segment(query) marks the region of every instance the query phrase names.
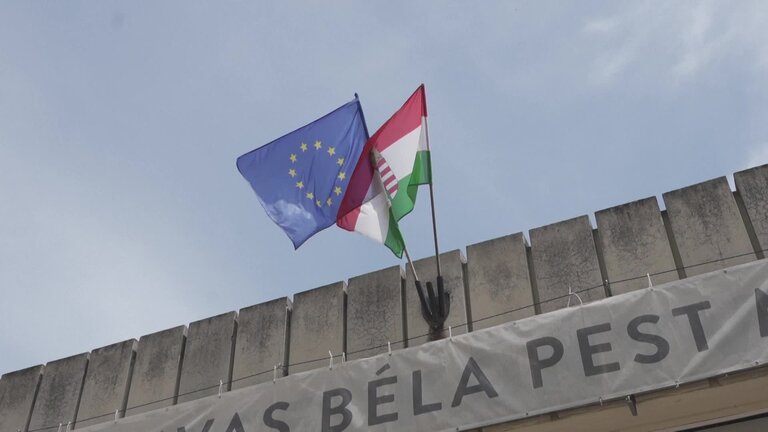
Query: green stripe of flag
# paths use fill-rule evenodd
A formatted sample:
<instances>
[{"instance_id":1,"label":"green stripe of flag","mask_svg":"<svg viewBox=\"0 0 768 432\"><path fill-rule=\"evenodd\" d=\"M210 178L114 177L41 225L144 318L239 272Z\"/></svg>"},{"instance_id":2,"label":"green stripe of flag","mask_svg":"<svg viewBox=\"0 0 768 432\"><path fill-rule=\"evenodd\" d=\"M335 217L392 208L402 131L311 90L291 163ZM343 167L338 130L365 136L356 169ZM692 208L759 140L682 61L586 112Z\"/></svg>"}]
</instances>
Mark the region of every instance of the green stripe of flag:
<instances>
[{"instance_id":1,"label":"green stripe of flag","mask_svg":"<svg viewBox=\"0 0 768 432\"><path fill-rule=\"evenodd\" d=\"M416 200L418 186L424 184L429 184L431 181L430 156L429 150L417 152L413 170L411 174L399 179L398 184L398 191L403 191L406 193L397 193L391 203L391 212L397 222L413 210Z\"/></svg>"},{"instance_id":2,"label":"green stripe of flag","mask_svg":"<svg viewBox=\"0 0 768 432\"><path fill-rule=\"evenodd\" d=\"M398 258L402 258L403 252L405 247L401 232L400 232L398 223L390 211L389 218L389 224L387 234L385 241L385 246L389 248Z\"/></svg>"}]
</instances>

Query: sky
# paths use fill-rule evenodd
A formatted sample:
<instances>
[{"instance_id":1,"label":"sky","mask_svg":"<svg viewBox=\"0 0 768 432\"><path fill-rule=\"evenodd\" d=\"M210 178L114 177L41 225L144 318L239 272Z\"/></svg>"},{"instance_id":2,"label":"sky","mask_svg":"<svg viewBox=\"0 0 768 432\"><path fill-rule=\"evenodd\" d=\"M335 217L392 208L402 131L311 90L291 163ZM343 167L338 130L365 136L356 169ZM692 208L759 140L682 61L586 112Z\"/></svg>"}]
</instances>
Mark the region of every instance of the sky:
<instances>
[{"instance_id":1,"label":"sky","mask_svg":"<svg viewBox=\"0 0 768 432\"><path fill-rule=\"evenodd\" d=\"M316 235L298 250L268 217L234 164L237 157L319 117L359 95L372 134L422 82L426 85L437 223L441 251L449 251L661 193L768 162L768 3L757 1L458 2L454 1L323 2L59 1L0 1L0 374L87 351L121 341L403 263L383 247L361 236L332 227ZM414 259L433 254L428 194L423 188L415 211L401 222L403 231Z\"/></svg>"}]
</instances>

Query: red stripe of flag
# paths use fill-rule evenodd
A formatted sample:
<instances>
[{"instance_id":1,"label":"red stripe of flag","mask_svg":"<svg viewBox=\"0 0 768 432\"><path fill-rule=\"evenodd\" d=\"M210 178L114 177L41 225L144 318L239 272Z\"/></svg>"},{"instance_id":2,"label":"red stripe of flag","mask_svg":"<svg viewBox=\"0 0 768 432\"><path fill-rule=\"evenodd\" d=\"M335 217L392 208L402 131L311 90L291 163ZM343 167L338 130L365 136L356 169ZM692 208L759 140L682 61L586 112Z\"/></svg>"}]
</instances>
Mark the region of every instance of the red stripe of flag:
<instances>
[{"instance_id":1,"label":"red stripe of flag","mask_svg":"<svg viewBox=\"0 0 768 432\"><path fill-rule=\"evenodd\" d=\"M378 151L382 151L412 131L421 126L422 122L422 118L427 116L424 85L422 84L409 98L405 103L370 139Z\"/></svg>"}]
</instances>

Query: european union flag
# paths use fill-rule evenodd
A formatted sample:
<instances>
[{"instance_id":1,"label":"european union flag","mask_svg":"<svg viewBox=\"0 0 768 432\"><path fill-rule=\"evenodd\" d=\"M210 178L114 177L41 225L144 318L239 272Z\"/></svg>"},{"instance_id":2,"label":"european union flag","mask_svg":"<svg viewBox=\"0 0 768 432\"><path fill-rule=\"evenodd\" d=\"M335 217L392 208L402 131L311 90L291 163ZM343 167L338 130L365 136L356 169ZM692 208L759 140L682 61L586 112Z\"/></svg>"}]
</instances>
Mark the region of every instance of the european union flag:
<instances>
[{"instance_id":1,"label":"european union flag","mask_svg":"<svg viewBox=\"0 0 768 432\"><path fill-rule=\"evenodd\" d=\"M270 218L282 228L297 248L314 234L336 223L338 210L353 171L368 138L361 106L357 98L321 118L238 158L237 163L238 170L250 184Z\"/></svg>"}]
</instances>

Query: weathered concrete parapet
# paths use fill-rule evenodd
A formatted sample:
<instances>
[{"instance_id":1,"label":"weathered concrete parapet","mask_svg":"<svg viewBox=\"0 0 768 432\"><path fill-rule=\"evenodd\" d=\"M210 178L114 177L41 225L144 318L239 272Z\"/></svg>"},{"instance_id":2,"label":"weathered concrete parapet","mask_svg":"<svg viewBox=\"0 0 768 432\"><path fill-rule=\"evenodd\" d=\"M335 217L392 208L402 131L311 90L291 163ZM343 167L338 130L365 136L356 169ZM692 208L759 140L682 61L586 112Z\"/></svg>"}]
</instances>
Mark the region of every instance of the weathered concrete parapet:
<instances>
[{"instance_id":1,"label":"weathered concrete parapet","mask_svg":"<svg viewBox=\"0 0 768 432\"><path fill-rule=\"evenodd\" d=\"M466 306L464 285L463 266L465 259L459 250L455 250L440 254L441 267L445 291L450 293L450 313L444 324L443 338L448 336L448 326L452 327L453 334L459 334L468 332L467 325ZM422 315L419 299L416 291L413 273L408 265L406 271L406 284L405 288L407 333L408 341L406 346L417 346L430 340L429 333L429 327ZM435 256L414 261L415 268L425 290L427 280L435 284L437 273Z\"/></svg>"},{"instance_id":2,"label":"weathered concrete parapet","mask_svg":"<svg viewBox=\"0 0 768 432\"><path fill-rule=\"evenodd\" d=\"M531 248L526 247L524 235L519 233L467 246L467 262L458 250L440 255L446 290L451 293L450 314L440 335L431 335L422 314L410 266L405 272L398 266L351 278L348 288L342 281L295 295L295 303L283 298L203 320L187 326L181 326L131 340L28 369L5 374L0 379L0 432L44 428L55 431L58 425L77 420L77 429L113 417L115 409L125 408L128 416L217 393L219 380L225 383L223 390L239 388L271 380L275 364L293 364L277 371L277 377L329 366L328 351L333 352L335 366L345 350L351 360L386 352L386 342L391 340L393 349L422 344L432 338L446 337L448 325L458 334L530 316L535 311L543 314L566 306L569 286L586 302L605 297L603 279L609 279L614 295L647 287L646 273L651 273L654 285L674 280L680 275L691 276L755 260L755 251L768 248L768 164L734 174L737 194L732 193L724 177L663 194L666 210L660 213L658 201L652 197L596 212L597 230L593 230L587 215L530 230ZM422 282L436 282L435 258L431 256L414 262ZM572 306L579 301L571 296Z\"/></svg>"},{"instance_id":3,"label":"weathered concrete parapet","mask_svg":"<svg viewBox=\"0 0 768 432\"><path fill-rule=\"evenodd\" d=\"M89 354L85 353L47 363L43 373L37 397L35 402L29 427L30 430L49 428L53 430L60 424L65 425L69 422L74 422L77 413L78 403L88 362Z\"/></svg>"},{"instance_id":4,"label":"weathered concrete parapet","mask_svg":"<svg viewBox=\"0 0 768 432\"><path fill-rule=\"evenodd\" d=\"M678 276L674 259L656 198L650 197L644 199L599 211L595 214L599 235L599 243L601 247L611 291L615 295L648 287L647 273L652 275L652 283L657 284L677 280Z\"/></svg>"},{"instance_id":5,"label":"weathered concrete parapet","mask_svg":"<svg viewBox=\"0 0 768 432\"><path fill-rule=\"evenodd\" d=\"M186 333L186 325L173 328L143 336L139 340L134 369L131 380L126 416L161 408L175 404L178 387L180 364L183 351Z\"/></svg>"},{"instance_id":6,"label":"weathered concrete parapet","mask_svg":"<svg viewBox=\"0 0 768 432\"><path fill-rule=\"evenodd\" d=\"M530 231L533 265L541 314L563 308L568 304L568 291L569 287L580 296L584 303L605 298L605 293L591 225L587 215L537 228ZM574 296L570 301L571 305L579 303Z\"/></svg>"},{"instance_id":7,"label":"weathered concrete parapet","mask_svg":"<svg viewBox=\"0 0 768 432\"><path fill-rule=\"evenodd\" d=\"M137 344L135 338L97 349L91 352L80 403L77 414L76 427L82 428L114 419L115 411L120 410L119 415L123 417L128 394L128 386L131 376L133 361Z\"/></svg>"},{"instance_id":8,"label":"weathered concrete parapet","mask_svg":"<svg viewBox=\"0 0 768 432\"><path fill-rule=\"evenodd\" d=\"M290 330L289 323L292 304L288 298L284 297L241 309L238 316L238 327L232 378L232 390L272 380L273 376L273 368L277 366L277 377L284 377L288 358L288 346Z\"/></svg>"},{"instance_id":9,"label":"weathered concrete parapet","mask_svg":"<svg viewBox=\"0 0 768 432\"><path fill-rule=\"evenodd\" d=\"M43 370L43 365L36 366L17 371L4 374L0 379L0 431L9 431L14 432L18 430L25 431L30 417L35 398L37 387L40 382L41 374Z\"/></svg>"},{"instance_id":10,"label":"weathered concrete parapet","mask_svg":"<svg viewBox=\"0 0 768 432\"><path fill-rule=\"evenodd\" d=\"M345 349L344 340L346 289L344 282L337 282L325 286L300 293L294 296L294 305L291 317L290 360L289 373L293 374L304 371L329 366L329 350L337 357L333 363L341 363L340 356Z\"/></svg>"},{"instance_id":11,"label":"weathered concrete parapet","mask_svg":"<svg viewBox=\"0 0 768 432\"><path fill-rule=\"evenodd\" d=\"M768 255L768 221L768 164L735 173L734 178L736 188L744 204L745 209L754 231L762 256Z\"/></svg>"},{"instance_id":12,"label":"weathered concrete parapet","mask_svg":"<svg viewBox=\"0 0 768 432\"><path fill-rule=\"evenodd\" d=\"M744 224L731 190L725 177L718 178L663 194L673 233L685 271L686 276L692 276L755 260L755 255Z\"/></svg>"},{"instance_id":13,"label":"weathered concrete parapet","mask_svg":"<svg viewBox=\"0 0 768 432\"><path fill-rule=\"evenodd\" d=\"M237 313L233 311L197 321L190 324L188 329L179 384L178 397L178 403L198 399L206 396L218 394L220 387L222 392L228 390L231 377L232 356L237 326Z\"/></svg>"},{"instance_id":14,"label":"weathered concrete parapet","mask_svg":"<svg viewBox=\"0 0 768 432\"><path fill-rule=\"evenodd\" d=\"M526 241L521 232L507 236L467 246L467 273L471 310L471 316L473 320L473 331L535 315L534 302L526 250Z\"/></svg>"},{"instance_id":15,"label":"weathered concrete parapet","mask_svg":"<svg viewBox=\"0 0 768 432\"><path fill-rule=\"evenodd\" d=\"M348 305L347 310L347 341L348 359L355 359L369 357L387 351L387 341L391 342L392 349L404 348L403 305L401 298L403 281L403 272L400 266L395 266L349 279L347 290Z\"/></svg>"}]
</instances>

